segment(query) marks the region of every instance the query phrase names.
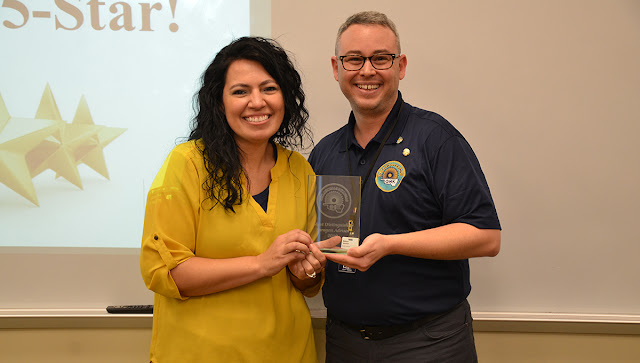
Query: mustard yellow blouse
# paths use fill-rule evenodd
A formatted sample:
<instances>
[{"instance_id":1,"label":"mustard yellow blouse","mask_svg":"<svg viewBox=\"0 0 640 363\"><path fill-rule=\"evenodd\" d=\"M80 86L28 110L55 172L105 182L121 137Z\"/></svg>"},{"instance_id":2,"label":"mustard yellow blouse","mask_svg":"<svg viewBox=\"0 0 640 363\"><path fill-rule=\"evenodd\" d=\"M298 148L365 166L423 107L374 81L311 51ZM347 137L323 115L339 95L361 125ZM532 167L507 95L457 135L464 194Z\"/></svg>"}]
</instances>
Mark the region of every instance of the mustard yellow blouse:
<instances>
[{"instance_id":1,"label":"mustard yellow blouse","mask_svg":"<svg viewBox=\"0 0 640 363\"><path fill-rule=\"evenodd\" d=\"M244 189L244 203L235 207L236 214L227 212L217 204L212 210L211 203L206 201L202 185L206 177L202 156L193 140L179 145L169 154L150 189L147 200L141 251L141 272L147 287L155 292L152 339L150 357L153 362L317 362L310 315L302 293L293 286L285 269L273 277L261 279L247 285L200 297L185 297L181 295L169 271L191 257L226 258L259 254L265 251L277 236L293 229L307 230L308 201L306 195L309 175L314 175L312 168L300 154L285 149L277 144L277 161L271 172L268 205L266 213ZM314 291L304 292L310 296L318 292L319 286Z\"/></svg>"}]
</instances>

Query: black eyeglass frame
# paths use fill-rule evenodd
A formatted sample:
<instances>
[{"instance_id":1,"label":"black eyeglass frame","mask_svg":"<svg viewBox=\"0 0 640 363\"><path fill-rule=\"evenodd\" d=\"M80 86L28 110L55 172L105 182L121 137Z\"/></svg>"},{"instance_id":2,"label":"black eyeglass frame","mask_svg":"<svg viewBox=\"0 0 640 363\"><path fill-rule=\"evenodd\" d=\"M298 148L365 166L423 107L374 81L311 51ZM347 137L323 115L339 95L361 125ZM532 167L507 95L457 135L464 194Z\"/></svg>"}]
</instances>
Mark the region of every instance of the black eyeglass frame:
<instances>
[{"instance_id":1,"label":"black eyeglass frame","mask_svg":"<svg viewBox=\"0 0 640 363\"><path fill-rule=\"evenodd\" d=\"M355 54L349 55L338 56L338 60L339 59L344 70L349 71L357 71L361 70L364 66L368 59L374 69L379 70L384 70L389 69L393 66L395 58L399 58L401 54L383 53L381 54L375 54L371 56L367 57ZM389 67L385 68L379 68L374 65L371 59L377 56L391 56L391 63ZM362 65L357 69L347 69L344 64L344 58L348 57L358 57L363 59Z\"/></svg>"}]
</instances>

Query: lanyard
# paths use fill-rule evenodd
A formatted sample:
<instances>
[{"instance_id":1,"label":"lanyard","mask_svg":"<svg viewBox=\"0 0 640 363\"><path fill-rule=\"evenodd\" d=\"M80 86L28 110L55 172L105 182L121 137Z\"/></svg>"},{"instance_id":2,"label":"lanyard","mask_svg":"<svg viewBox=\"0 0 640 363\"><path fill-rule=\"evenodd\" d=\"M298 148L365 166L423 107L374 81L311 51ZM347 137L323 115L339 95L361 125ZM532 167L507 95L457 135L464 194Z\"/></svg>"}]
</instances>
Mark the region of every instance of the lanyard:
<instances>
[{"instance_id":1,"label":"lanyard","mask_svg":"<svg viewBox=\"0 0 640 363\"><path fill-rule=\"evenodd\" d=\"M402 110L404 105L404 101L400 107L400 109L393 122L379 146L375 155L375 157L370 164L369 168L361 185L361 192L364 188L365 184L369 178L371 172L384 146L394 129L397 123ZM348 168L349 172L349 176L352 176L352 172L350 160L349 141L348 135L349 134L345 133L345 137L347 157Z\"/></svg>"}]
</instances>

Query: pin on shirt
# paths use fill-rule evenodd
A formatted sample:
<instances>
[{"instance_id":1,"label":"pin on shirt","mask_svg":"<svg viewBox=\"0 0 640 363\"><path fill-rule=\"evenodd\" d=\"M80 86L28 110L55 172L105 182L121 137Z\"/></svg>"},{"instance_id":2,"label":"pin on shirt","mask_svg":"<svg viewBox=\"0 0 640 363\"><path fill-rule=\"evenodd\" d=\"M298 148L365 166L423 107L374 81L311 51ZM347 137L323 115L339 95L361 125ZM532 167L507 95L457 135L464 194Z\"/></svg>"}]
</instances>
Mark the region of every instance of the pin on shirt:
<instances>
[{"instance_id":1,"label":"pin on shirt","mask_svg":"<svg viewBox=\"0 0 640 363\"><path fill-rule=\"evenodd\" d=\"M402 153L405 157L409 155L410 154L410 150L407 148L405 148ZM396 144L400 144L403 140L403 137L401 136L397 138Z\"/></svg>"}]
</instances>

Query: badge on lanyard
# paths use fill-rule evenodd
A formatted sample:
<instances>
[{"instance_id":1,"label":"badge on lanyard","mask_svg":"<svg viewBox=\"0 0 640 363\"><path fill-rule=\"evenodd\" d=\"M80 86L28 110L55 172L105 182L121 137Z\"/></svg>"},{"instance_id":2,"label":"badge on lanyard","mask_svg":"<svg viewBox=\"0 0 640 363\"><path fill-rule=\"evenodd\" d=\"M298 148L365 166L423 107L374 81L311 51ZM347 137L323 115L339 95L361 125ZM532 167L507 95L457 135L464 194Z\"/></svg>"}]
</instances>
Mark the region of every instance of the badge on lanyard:
<instances>
[{"instance_id":1,"label":"badge on lanyard","mask_svg":"<svg viewBox=\"0 0 640 363\"><path fill-rule=\"evenodd\" d=\"M352 268L342 265L338 265L338 272L346 273L350 273L355 274L356 272L356 270Z\"/></svg>"}]
</instances>

